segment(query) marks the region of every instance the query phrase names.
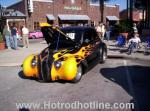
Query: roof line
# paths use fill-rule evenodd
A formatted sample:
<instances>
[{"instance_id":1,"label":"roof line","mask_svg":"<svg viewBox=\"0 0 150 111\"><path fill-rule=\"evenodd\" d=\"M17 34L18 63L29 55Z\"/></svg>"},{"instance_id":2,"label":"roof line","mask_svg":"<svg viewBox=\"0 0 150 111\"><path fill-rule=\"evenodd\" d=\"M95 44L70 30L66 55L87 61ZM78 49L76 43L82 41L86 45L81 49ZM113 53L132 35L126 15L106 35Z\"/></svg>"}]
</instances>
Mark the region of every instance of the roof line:
<instances>
[{"instance_id":1,"label":"roof line","mask_svg":"<svg viewBox=\"0 0 150 111\"><path fill-rule=\"evenodd\" d=\"M6 7L7 8L8 8L21 2L23 1L21 0L19 1L14 3Z\"/></svg>"}]
</instances>

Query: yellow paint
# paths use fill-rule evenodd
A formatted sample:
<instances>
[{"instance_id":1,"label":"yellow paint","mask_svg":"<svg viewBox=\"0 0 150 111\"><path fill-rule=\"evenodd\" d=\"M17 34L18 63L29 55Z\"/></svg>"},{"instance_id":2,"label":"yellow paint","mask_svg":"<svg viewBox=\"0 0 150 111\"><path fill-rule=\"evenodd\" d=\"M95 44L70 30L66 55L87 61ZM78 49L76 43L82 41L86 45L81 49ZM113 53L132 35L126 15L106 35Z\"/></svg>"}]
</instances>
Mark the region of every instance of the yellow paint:
<instances>
[{"instance_id":1,"label":"yellow paint","mask_svg":"<svg viewBox=\"0 0 150 111\"><path fill-rule=\"evenodd\" d=\"M61 66L59 69L56 69L53 62L53 65L52 63L51 71L51 75L52 81L59 80L59 79L66 80L72 80L76 77L77 71L77 67L80 63L83 60L92 53L93 47L92 45L88 45L83 47L77 52L72 54L73 53L68 53L69 50L62 50L58 52L53 55L54 59L54 61L56 61L60 59L61 60L61 58L64 58L64 61L61 61ZM28 77L37 77L38 79L38 73L39 75L38 71L37 66L36 67L32 67L31 64L31 62L33 58L36 55L30 55L30 56L26 58L23 64L23 71L25 76ZM52 28L52 29L56 30L65 35L65 34L58 29L59 28L54 27L51 25L47 23L40 23L40 26L43 27L47 26ZM44 58L40 58L40 62L42 62ZM45 57L47 57L46 55Z\"/></svg>"},{"instance_id":2,"label":"yellow paint","mask_svg":"<svg viewBox=\"0 0 150 111\"><path fill-rule=\"evenodd\" d=\"M59 79L66 80L73 80L75 77L77 73L77 65L89 55L91 54L92 46L91 45L85 46L80 49L77 53L71 54L72 53L67 53L68 50L62 50L53 55L54 59L54 61L56 61L63 57L64 58L66 59L63 62L62 60L62 64L60 68L58 69L55 68L54 64L52 64L51 73L52 81L59 80ZM78 62L75 60L78 58L74 58L77 56L80 61ZM63 55L59 57L58 55Z\"/></svg>"},{"instance_id":3,"label":"yellow paint","mask_svg":"<svg viewBox=\"0 0 150 111\"><path fill-rule=\"evenodd\" d=\"M38 77L38 71L37 66L33 67L32 67L31 63L35 55L31 55L29 56L24 60L23 65L23 70L24 76L29 77ZM37 57L36 58L37 60Z\"/></svg>"},{"instance_id":4,"label":"yellow paint","mask_svg":"<svg viewBox=\"0 0 150 111\"><path fill-rule=\"evenodd\" d=\"M68 80L73 80L75 78L77 71L77 63L75 59L76 58L68 58L67 60L62 62L62 67L61 65L60 69L56 69L54 65L55 64L52 64L51 75L52 81L59 80L57 79Z\"/></svg>"},{"instance_id":5,"label":"yellow paint","mask_svg":"<svg viewBox=\"0 0 150 111\"><path fill-rule=\"evenodd\" d=\"M40 27L49 26L53 26L47 23L40 23Z\"/></svg>"}]
</instances>

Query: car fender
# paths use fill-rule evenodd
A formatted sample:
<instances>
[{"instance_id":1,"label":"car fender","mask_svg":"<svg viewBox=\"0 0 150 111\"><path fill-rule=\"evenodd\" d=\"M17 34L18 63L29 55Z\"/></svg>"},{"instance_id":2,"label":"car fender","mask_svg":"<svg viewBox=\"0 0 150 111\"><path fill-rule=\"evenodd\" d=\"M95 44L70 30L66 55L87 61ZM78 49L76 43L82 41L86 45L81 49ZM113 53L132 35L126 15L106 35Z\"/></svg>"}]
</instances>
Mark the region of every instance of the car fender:
<instances>
[{"instance_id":1,"label":"car fender","mask_svg":"<svg viewBox=\"0 0 150 111\"><path fill-rule=\"evenodd\" d=\"M71 58L67 58L67 60L63 61L62 62L61 66L58 70L55 66L53 62L51 70L51 75L52 81L60 79L65 80L71 80L76 76L77 70L77 63L75 58L73 57L69 57Z\"/></svg>"},{"instance_id":2,"label":"car fender","mask_svg":"<svg viewBox=\"0 0 150 111\"><path fill-rule=\"evenodd\" d=\"M32 63L32 59L33 61L34 57L37 62L37 56L32 54L33 55L30 55L24 60L23 65L23 72L25 77L38 77L38 69L36 64L33 68Z\"/></svg>"}]
</instances>

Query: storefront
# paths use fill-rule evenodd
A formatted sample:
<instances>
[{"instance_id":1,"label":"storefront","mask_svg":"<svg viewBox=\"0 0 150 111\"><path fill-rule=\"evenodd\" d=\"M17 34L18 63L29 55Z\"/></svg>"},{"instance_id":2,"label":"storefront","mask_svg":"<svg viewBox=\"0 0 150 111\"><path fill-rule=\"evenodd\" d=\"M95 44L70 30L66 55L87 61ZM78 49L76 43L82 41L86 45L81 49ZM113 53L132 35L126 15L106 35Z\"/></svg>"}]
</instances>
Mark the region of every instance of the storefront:
<instances>
[{"instance_id":1,"label":"storefront","mask_svg":"<svg viewBox=\"0 0 150 111\"><path fill-rule=\"evenodd\" d=\"M119 22L119 18L115 16L106 16L106 21L109 22L109 25L113 25L112 26Z\"/></svg>"},{"instance_id":2,"label":"storefront","mask_svg":"<svg viewBox=\"0 0 150 111\"><path fill-rule=\"evenodd\" d=\"M92 24L96 25L99 23L101 14L99 8L99 6L97 2L94 2L97 0L23 0L21 1L8 7L10 9L14 9L18 10L23 13L27 16L26 20L27 26L31 31L36 29L39 28L39 23L42 22L47 22L51 24L58 25L66 26L67 25L81 25L90 24L92 21ZM115 16L119 18L119 5L110 6L106 5L104 7L104 23L106 23L106 16Z\"/></svg>"},{"instance_id":3,"label":"storefront","mask_svg":"<svg viewBox=\"0 0 150 111\"><path fill-rule=\"evenodd\" d=\"M12 11L14 12L9 12L5 14L4 14L3 18L3 22L4 24L8 24L10 27L14 25L12 24L15 24L17 28L17 29L21 29L21 27L25 24L26 20L26 15L25 15L19 11Z\"/></svg>"},{"instance_id":4,"label":"storefront","mask_svg":"<svg viewBox=\"0 0 150 111\"><path fill-rule=\"evenodd\" d=\"M82 25L89 24L87 23L91 20L90 19L87 15L78 15L64 14L65 15L61 14L59 16L58 14L58 19L59 25L63 26L74 25Z\"/></svg>"}]
</instances>

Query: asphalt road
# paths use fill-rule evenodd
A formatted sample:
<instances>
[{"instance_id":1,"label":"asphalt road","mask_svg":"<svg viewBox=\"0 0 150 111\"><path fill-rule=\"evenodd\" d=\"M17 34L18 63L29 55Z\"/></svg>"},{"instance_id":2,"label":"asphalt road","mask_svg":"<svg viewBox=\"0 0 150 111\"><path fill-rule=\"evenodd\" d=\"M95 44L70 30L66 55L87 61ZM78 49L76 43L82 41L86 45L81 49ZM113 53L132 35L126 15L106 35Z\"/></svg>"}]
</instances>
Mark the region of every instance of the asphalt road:
<instances>
[{"instance_id":1,"label":"asphalt road","mask_svg":"<svg viewBox=\"0 0 150 111\"><path fill-rule=\"evenodd\" d=\"M117 102L118 103L134 103L136 111L150 111L150 85L149 87L150 79L150 61L137 61L118 59L110 59L104 64L98 64L84 75L79 83L75 84L64 82L42 83L38 82L35 80L24 79L20 77L20 73L21 69L20 67L0 67L0 107L1 111L33 111L33 109L16 109L16 103L40 103L43 107L44 101L49 102L49 101L53 103L58 101L67 103L70 102L79 101L83 103L96 101L105 103L108 102L112 104ZM132 111L129 109L117 110L113 109L109 109L108 111ZM79 111L91 111L90 109L84 110L83 109ZM44 111L41 109L37 109L34 111ZM104 111L102 110L98 109L93 110L94 111ZM70 110L64 109L61 111L68 111Z\"/></svg>"}]
</instances>

